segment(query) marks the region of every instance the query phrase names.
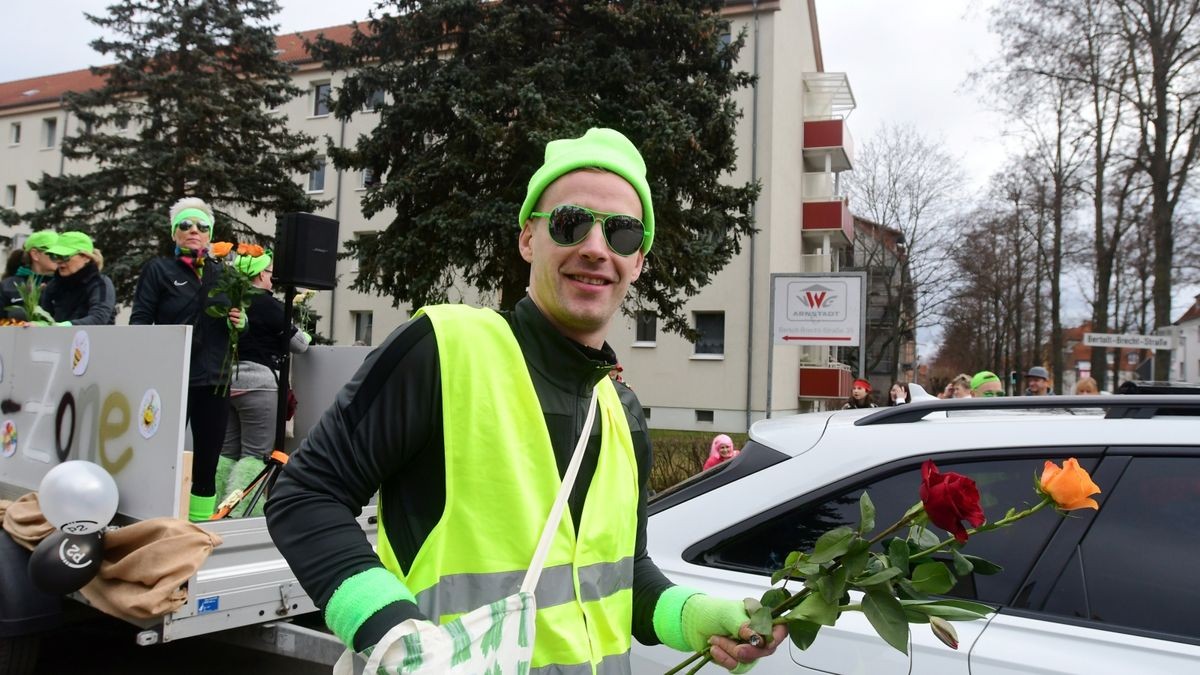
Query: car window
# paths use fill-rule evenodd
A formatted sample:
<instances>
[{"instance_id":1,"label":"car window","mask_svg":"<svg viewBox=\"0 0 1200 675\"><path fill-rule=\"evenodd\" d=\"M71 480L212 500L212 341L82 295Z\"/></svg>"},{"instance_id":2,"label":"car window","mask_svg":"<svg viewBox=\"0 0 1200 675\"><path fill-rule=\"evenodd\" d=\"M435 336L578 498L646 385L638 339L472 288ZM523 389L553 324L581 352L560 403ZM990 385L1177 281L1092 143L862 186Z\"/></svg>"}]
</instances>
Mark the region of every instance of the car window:
<instances>
[{"instance_id":1,"label":"car window","mask_svg":"<svg viewBox=\"0 0 1200 675\"><path fill-rule=\"evenodd\" d=\"M1195 607L1200 606L1200 590L1192 563L1200 552L1200 461L1198 457L1134 457L1118 482L1104 499L1103 506L1050 594L1043 612L1092 620L1115 626L1196 637L1200 629Z\"/></svg>"},{"instance_id":2,"label":"car window","mask_svg":"<svg viewBox=\"0 0 1200 675\"><path fill-rule=\"evenodd\" d=\"M919 499L920 463L913 463L876 476L814 502L801 503L762 522L751 523L741 532L706 551L696 563L768 576L782 566L788 553L794 550L810 550L821 534L838 525L856 525L858 518L858 500L864 489L868 491L879 515L881 528L889 524ZM1005 605L1009 603L1060 521L1060 517L1047 508L1012 527L999 529L972 539L963 551L998 563L1005 569L997 575L970 575L963 577L950 595ZM1063 457L1042 457L953 462L942 460L938 461L939 471L963 473L976 481L981 495L981 505L989 521L998 519L1011 507L1020 508L1035 502L1033 483L1047 458L1061 462ZM1079 460L1084 469L1093 470L1096 462L1095 458L1083 458Z\"/></svg>"}]
</instances>

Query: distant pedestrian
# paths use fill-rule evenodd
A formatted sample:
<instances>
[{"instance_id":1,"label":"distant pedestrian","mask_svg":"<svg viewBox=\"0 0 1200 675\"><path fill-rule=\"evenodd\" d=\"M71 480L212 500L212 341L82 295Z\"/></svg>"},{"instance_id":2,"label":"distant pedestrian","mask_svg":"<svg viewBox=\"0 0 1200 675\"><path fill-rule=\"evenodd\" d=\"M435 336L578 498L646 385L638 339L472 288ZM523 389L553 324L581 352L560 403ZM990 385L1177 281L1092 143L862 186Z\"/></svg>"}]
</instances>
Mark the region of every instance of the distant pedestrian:
<instances>
[{"instance_id":1,"label":"distant pedestrian","mask_svg":"<svg viewBox=\"0 0 1200 675\"><path fill-rule=\"evenodd\" d=\"M902 382L898 382L893 384L889 391L889 405L894 406L904 404L910 402L910 391L907 383Z\"/></svg>"},{"instance_id":2,"label":"distant pedestrian","mask_svg":"<svg viewBox=\"0 0 1200 675\"><path fill-rule=\"evenodd\" d=\"M972 398L971 376L964 373L960 373L950 382L951 393L950 398Z\"/></svg>"},{"instance_id":3,"label":"distant pedestrian","mask_svg":"<svg viewBox=\"0 0 1200 675\"><path fill-rule=\"evenodd\" d=\"M866 379L856 379L853 383L850 397L841 409L873 408L878 407L871 399L871 385Z\"/></svg>"},{"instance_id":4,"label":"distant pedestrian","mask_svg":"<svg viewBox=\"0 0 1200 675\"><path fill-rule=\"evenodd\" d=\"M1032 396L1053 395L1053 391L1050 388L1050 375L1047 369L1041 366L1032 366L1025 375L1026 387L1024 393L1025 396Z\"/></svg>"},{"instance_id":5,"label":"distant pedestrian","mask_svg":"<svg viewBox=\"0 0 1200 675\"><path fill-rule=\"evenodd\" d=\"M703 466L703 471L724 462L729 461L741 453L736 449L731 438L725 434L718 434L712 441L710 448L710 453Z\"/></svg>"},{"instance_id":6,"label":"distant pedestrian","mask_svg":"<svg viewBox=\"0 0 1200 675\"><path fill-rule=\"evenodd\" d=\"M1084 377L1077 382L1074 389L1074 395L1095 395L1099 394L1098 385L1095 379L1091 377Z\"/></svg>"},{"instance_id":7,"label":"distant pedestrian","mask_svg":"<svg viewBox=\"0 0 1200 675\"><path fill-rule=\"evenodd\" d=\"M971 391L973 397L1001 397L1006 396L1002 382L999 377L990 371L980 371L971 378Z\"/></svg>"}]
</instances>

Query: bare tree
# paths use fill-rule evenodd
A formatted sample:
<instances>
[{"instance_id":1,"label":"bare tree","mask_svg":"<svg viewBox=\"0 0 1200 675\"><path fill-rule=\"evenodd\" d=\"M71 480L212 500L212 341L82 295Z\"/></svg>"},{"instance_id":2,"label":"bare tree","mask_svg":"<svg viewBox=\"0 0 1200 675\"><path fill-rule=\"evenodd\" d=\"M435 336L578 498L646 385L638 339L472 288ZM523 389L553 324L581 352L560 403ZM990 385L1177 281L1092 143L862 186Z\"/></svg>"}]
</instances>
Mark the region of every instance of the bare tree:
<instances>
[{"instance_id":1,"label":"bare tree","mask_svg":"<svg viewBox=\"0 0 1200 675\"><path fill-rule=\"evenodd\" d=\"M884 317L875 323L873 358L866 364L870 372L884 359L893 363L898 375L901 345L914 329L932 326L939 317L953 271L944 260L954 236L953 218L964 183L964 173L958 160L949 153L942 142L922 135L911 125L883 125L861 148L847 186L854 212L879 226L862 230L855 243L855 265L868 271L868 288L883 295Z\"/></svg>"},{"instance_id":2,"label":"bare tree","mask_svg":"<svg viewBox=\"0 0 1200 675\"><path fill-rule=\"evenodd\" d=\"M1151 196L1150 227L1153 244L1153 303L1155 328L1171 324L1172 279L1176 227L1175 214L1189 181L1189 173L1200 153L1200 22L1200 0L1111 0L1117 9L1122 43L1128 53L1132 78L1121 94L1135 109L1138 134L1137 166L1149 176ZM1166 379L1169 368L1168 359L1155 359L1154 379Z\"/></svg>"}]
</instances>

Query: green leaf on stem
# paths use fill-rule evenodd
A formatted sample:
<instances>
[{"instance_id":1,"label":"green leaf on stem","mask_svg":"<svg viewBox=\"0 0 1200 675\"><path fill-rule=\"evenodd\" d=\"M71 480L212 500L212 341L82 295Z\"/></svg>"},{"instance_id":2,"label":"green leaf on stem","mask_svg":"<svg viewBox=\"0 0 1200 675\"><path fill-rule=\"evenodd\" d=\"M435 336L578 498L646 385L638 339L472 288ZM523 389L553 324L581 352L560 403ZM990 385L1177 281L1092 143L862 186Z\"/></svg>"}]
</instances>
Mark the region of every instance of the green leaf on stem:
<instances>
[{"instance_id":1,"label":"green leaf on stem","mask_svg":"<svg viewBox=\"0 0 1200 675\"><path fill-rule=\"evenodd\" d=\"M866 592L862 602L863 611L872 626L884 641L902 653L907 655L909 626L904 610L899 601L889 593L875 590Z\"/></svg>"},{"instance_id":2,"label":"green leaf on stem","mask_svg":"<svg viewBox=\"0 0 1200 675\"><path fill-rule=\"evenodd\" d=\"M752 598L745 598L743 602L746 613L750 615L763 608L763 604L759 600Z\"/></svg>"},{"instance_id":3,"label":"green leaf on stem","mask_svg":"<svg viewBox=\"0 0 1200 675\"><path fill-rule=\"evenodd\" d=\"M222 318L226 316L227 308L214 305L211 305L205 308L205 313L209 316L216 318Z\"/></svg>"},{"instance_id":4,"label":"green leaf on stem","mask_svg":"<svg viewBox=\"0 0 1200 675\"><path fill-rule=\"evenodd\" d=\"M921 592L933 594L942 594L948 592L955 584L955 577L943 563L936 561L930 561L917 566L912 573L911 580L914 587Z\"/></svg>"},{"instance_id":5,"label":"green leaf on stem","mask_svg":"<svg viewBox=\"0 0 1200 675\"><path fill-rule=\"evenodd\" d=\"M821 627L821 624L806 620L799 619L789 620L787 624L789 636L793 643L801 650L805 650L813 644Z\"/></svg>"},{"instance_id":6,"label":"green leaf on stem","mask_svg":"<svg viewBox=\"0 0 1200 675\"><path fill-rule=\"evenodd\" d=\"M991 608L984 608L988 611L982 612L975 611L954 605L940 602L934 602L908 606L905 606L906 613L915 612L927 617L934 616L953 621L969 621L984 618L990 613Z\"/></svg>"},{"instance_id":7,"label":"green leaf on stem","mask_svg":"<svg viewBox=\"0 0 1200 675\"><path fill-rule=\"evenodd\" d=\"M794 567L794 572L800 576L809 577L819 574L821 571L821 567L819 564L810 562L801 562Z\"/></svg>"},{"instance_id":8,"label":"green leaf on stem","mask_svg":"<svg viewBox=\"0 0 1200 675\"><path fill-rule=\"evenodd\" d=\"M952 607L968 611L977 615L984 616L995 612L996 608L986 604L966 600L945 598L946 599L906 600L899 600L905 607L925 605L936 605L946 607Z\"/></svg>"},{"instance_id":9,"label":"green leaf on stem","mask_svg":"<svg viewBox=\"0 0 1200 675\"><path fill-rule=\"evenodd\" d=\"M858 529L859 534L862 535L874 529L875 525L876 511L872 501L865 490L861 496L859 501L860 515L860 521Z\"/></svg>"},{"instance_id":10,"label":"green leaf on stem","mask_svg":"<svg viewBox=\"0 0 1200 675\"><path fill-rule=\"evenodd\" d=\"M897 588L897 595L899 597L917 600L925 600L929 599L927 595L917 590L907 578L902 577L895 580L895 585Z\"/></svg>"},{"instance_id":11,"label":"green leaf on stem","mask_svg":"<svg viewBox=\"0 0 1200 675\"><path fill-rule=\"evenodd\" d=\"M856 550L857 546L852 548L842 559L842 568L846 573L848 578L859 575L865 568L870 557L870 552L868 548L863 548Z\"/></svg>"},{"instance_id":12,"label":"green leaf on stem","mask_svg":"<svg viewBox=\"0 0 1200 675\"><path fill-rule=\"evenodd\" d=\"M998 573L1003 570L1002 566L980 557L971 555L963 554L963 557L972 564L974 573L982 575L993 575Z\"/></svg>"},{"instance_id":13,"label":"green leaf on stem","mask_svg":"<svg viewBox=\"0 0 1200 675\"><path fill-rule=\"evenodd\" d=\"M972 572L973 568L973 564L965 557L961 554L957 548L953 548L952 551L954 570L955 574L959 576L964 576Z\"/></svg>"},{"instance_id":14,"label":"green leaf on stem","mask_svg":"<svg viewBox=\"0 0 1200 675\"><path fill-rule=\"evenodd\" d=\"M907 576L910 570L909 563L910 550L906 541L898 538L892 538L888 544L888 557L891 565L901 570L902 575Z\"/></svg>"},{"instance_id":15,"label":"green leaf on stem","mask_svg":"<svg viewBox=\"0 0 1200 675\"><path fill-rule=\"evenodd\" d=\"M762 606L773 609L779 606L792 595L784 588L772 588L765 592L761 599Z\"/></svg>"},{"instance_id":16,"label":"green leaf on stem","mask_svg":"<svg viewBox=\"0 0 1200 675\"><path fill-rule=\"evenodd\" d=\"M817 541L813 551L809 558L809 562L816 563L824 563L829 562L846 553L849 549L855 537L855 533L850 527L842 526L824 533Z\"/></svg>"},{"instance_id":17,"label":"green leaf on stem","mask_svg":"<svg viewBox=\"0 0 1200 675\"><path fill-rule=\"evenodd\" d=\"M772 635L773 627L773 619L771 609L760 606L757 610L749 614L749 624L751 629L756 633L769 639Z\"/></svg>"},{"instance_id":18,"label":"green leaf on stem","mask_svg":"<svg viewBox=\"0 0 1200 675\"><path fill-rule=\"evenodd\" d=\"M817 589L828 604L836 605L838 600L844 592L847 574L844 567L840 567L827 574L822 576L817 579Z\"/></svg>"},{"instance_id":19,"label":"green leaf on stem","mask_svg":"<svg viewBox=\"0 0 1200 675\"><path fill-rule=\"evenodd\" d=\"M870 586L886 582L902 575L902 570L896 567L887 567L881 571L861 579L856 579L854 583L859 586Z\"/></svg>"},{"instance_id":20,"label":"green leaf on stem","mask_svg":"<svg viewBox=\"0 0 1200 675\"><path fill-rule=\"evenodd\" d=\"M803 553L799 551L791 551L787 556L785 560L785 567L792 567L798 562L799 562Z\"/></svg>"},{"instance_id":21,"label":"green leaf on stem","mask_svg":"<svg viewBox=\"0 0 1200 675\"><path fill-rule=\"evenodd\" d=\"M791 612L787 616L788 620L802 619L825 625L831 626L835 624L840 612L836 604L827 602L818 592L809 595Z\"/></svg>"},{"instance_id":22,"label":"green leaf on stem","mask_svg":"<svg viewBox=\"0 0 1200 675\"><path fill-rule=\"evenodd\" d=\"M917 550L922 550L930 548L940 543L940 539L926 528L922 527L912 527L910 531L908 539L916 544Z\"/></svg>"}]
</instances>

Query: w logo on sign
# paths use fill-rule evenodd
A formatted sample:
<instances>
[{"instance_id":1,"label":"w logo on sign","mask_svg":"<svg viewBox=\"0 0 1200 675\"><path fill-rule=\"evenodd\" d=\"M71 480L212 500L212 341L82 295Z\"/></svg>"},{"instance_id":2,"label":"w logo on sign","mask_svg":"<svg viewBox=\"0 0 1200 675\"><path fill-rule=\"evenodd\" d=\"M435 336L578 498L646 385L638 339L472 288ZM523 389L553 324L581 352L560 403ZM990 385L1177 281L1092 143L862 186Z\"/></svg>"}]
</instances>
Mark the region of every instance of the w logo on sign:
<instances>
[{"instance_id":1,"label":"w logo on sign","mask_svg":"<svg viewBox=\"0 0 1200 675\"><path fill-rule=\"evenodd\" d=\"M811 285L806 288L801 290L798 299L804 307L810 310L817 310L828 309L835 304L838 295L832 292L834 289L818 284L816 285Z\"/></svg>"},{"instance_id":2,"label":"w logo on sign","mask_svg":"<svg viewBox=\"0 0 1200 675\"><path fill-rule=\"evenodd\" d=\"M827 292L823 291L816 293L807 290L804 295L804 302L809 308L820 309L827 296Z\"/></svg>"}]
</instances>

